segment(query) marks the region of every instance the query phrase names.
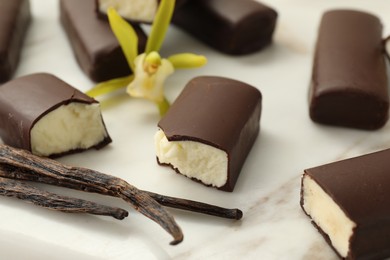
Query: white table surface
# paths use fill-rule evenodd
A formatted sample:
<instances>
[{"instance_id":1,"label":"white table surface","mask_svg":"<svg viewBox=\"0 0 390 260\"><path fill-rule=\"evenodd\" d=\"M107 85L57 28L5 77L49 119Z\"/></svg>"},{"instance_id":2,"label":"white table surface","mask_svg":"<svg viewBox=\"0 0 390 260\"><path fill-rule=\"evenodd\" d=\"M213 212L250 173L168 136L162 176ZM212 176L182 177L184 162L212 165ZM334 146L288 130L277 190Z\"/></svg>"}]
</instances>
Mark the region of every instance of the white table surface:
<instances>
[{"instance_id":1,"label":"white table surface","mask_svg":"<svg viewBox=\"0 0 390 260\"><path fill-rule=\"evenodd\" d=\"M304 169L333 161L390 147L390 122L378 131L364 131L324 126L313 123L308 116L307 93L311 70L312 55L320 17L324 11L333 8L351 8L369 11L379 16L384 25L384 35L390 34L390 4L388 0L267 0L263 2L275 8L279 14L273 45L258 53L240 57L227 56L216 52L174 27L170 28L162 52L163 56L185 51L191 51L206 55L209 61L203 69L177 71L166 83L167 98L172 102L191 78L200 75L220 75L244 81L260 89L263 95L263 109L261 121L261 132L246 162L233 194L206 187L174 173L171 169L158 166L155 158L153 136L157 128L158 114L153 104L120 94L109 100L102 99L103 116L114 143L99 151L91 151L58 159L64 163L91 168L123 178L139 188L173 196L186 198L243 210L244 218L239 222L175 210L171 211L184 232L185 240L177 246L169 246L171 237L156 224L135 211L120 200L96 195L43 186L49 190L123 207L130 211L129 217L122 221L104 217L77 214L73 215L50 211L13 199L0 197L0 259L337 259L336 255L312 225L299 206L300 177ZM58 18L58 0L32 0L33 23L29 30L16 76L37 72L50 72L83 91L90 89L94 84L80 70Z\"/></svg>"}]
</instances>

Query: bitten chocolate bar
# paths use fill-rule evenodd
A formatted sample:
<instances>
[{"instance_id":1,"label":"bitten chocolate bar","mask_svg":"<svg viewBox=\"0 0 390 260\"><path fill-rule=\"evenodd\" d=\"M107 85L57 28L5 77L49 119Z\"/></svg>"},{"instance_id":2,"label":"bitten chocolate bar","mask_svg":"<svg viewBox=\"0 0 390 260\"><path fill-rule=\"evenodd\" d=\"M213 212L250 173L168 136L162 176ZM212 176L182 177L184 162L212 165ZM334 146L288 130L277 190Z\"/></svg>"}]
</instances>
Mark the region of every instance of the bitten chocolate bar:
<instances>
[{"instance_id":1,"label":"bitten chocolate bar","mask_svg":"<svg viewBox=\"0 0 390 260\"><path fill-rule=\"evenodd\" d=\"M61 22L66 32L72 47L78 63L82 70L94 81L99 82L129 75L131 71L118 42L111 29L107 20L103 19L99 19L95 9L95 0L60 0L60 10ZM139 49L142 53L146 43L146 35L138 25L133 25L139 39Z\"/></svg>"},{"instance_id":2,"label":"bitten chocolate bar","mask_svg":"<svg viewBox=\"0 0 390 260\"><path fill-rule=\"evenodd\" d=\"M0 82L4 82L10 79L13 75L19 62L21 51L27 30L31 21L30 4L29 0L0 0Z\"/></svg>"},{"instance_id":3,"label":"bitten chocolate bar","mask_svg":"<svg viewBox=\"0 0 390 260\"><path fill-rule=\"evenodd\" d=\"M97 101L91 98L54 76L49 74L40 73L26 76L15 79L6 83L0 87L0 136L4 143L19 148L31 151L37 155L54 157L65 154L81 151L92 148L100 148L112 142L106 130L101 114L99 105Z\"/></svg>"},{"instance_id":4,"label":"bitten chocolate bar","mask_svg":"<svg viewBox=\"0 0 390 260\"><path fill-rule=\"evenodd\" d=\"M325 13L320 24L313 66L309 98L310 102L310 116L313 121L324 124L362 129L376 129L381 127L387 122L389 105L388 82L382 44L382 25L378 18L370 14L362 12L349 10L333 10Z\"/></svg>"},{"instance_id":5,"label":"bitten chocolate bar","mask_svg":"<svg viewBox=\"0 0 390 260\"><path fill-rule=\"evenodd\" d=\"M125 19L132 22L139 23L147 23L149 24L153 22L159 6L161 0L95 0L96 4L96 8L97 12L100 17L107 17L107 8L111 7L115 8L118 13ZM188 0L175 0L175 8L178 8Z\"/></svg>"},{"instance_id":6,"label":"bitten chocolate bar","mask_svg":"<svg viewBox=\"0 0 390 260\"><path fill-rule=\"evenodd\" d=\"M253 0L198 0L194 1L189 1L174 13L173 23L186 31L201 41L221 52L234 55L239 55L252 53L260 50L272 42L272 37L276 24L277 14L275 10L265 5Z\"/></svg>"},{"instance_id":7,"label":"bitten chocolate bar","mask_svg":"<svg viewBox=\"0 0 390 260\"><path fill-rule=\"evenodd\" d=\"M340 257L347 259L384 259L390 256L390 170L390 149L381 151L305 170L302 178L301 205L304 211L311 219L320 232Z\"/></svg>"},{"instance_id":8,"label":"bitten chocolate bar","mask_svg":"<svg viewBox=\"0 0 390 260\"><path fill-rule=\"evenodd\" d=\"M233 191L234 187L243 165L259 132L259 126L262 96L259 90L245 83L230 79L220 77L205 76L195 78L190 81L165 115L158 124L159 128L155 136L155 140L158 164L169 165L179 173L207 185L226 191Z\"/></svg>"}]
</instances>

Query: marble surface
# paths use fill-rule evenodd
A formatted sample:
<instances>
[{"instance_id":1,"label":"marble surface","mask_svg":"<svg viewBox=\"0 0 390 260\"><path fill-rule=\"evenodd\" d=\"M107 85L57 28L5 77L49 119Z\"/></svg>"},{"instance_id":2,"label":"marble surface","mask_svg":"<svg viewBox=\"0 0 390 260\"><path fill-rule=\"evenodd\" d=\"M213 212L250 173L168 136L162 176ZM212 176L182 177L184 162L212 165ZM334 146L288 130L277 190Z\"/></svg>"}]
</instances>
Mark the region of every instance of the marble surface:
<instances>
[{"instance_id":1,"label":"marble surface","mask_svg":"<svg viewBox=\"0 0 390 260\"><path fill-rule=\"evenodd\" d=\"M122 93L101 100L104 119L114 143L100 151L93 151L61 158L62 162L91 168L123 178L139 188L173 196L186 198L243 210L244 218L240 221L232 221L175 210L171 211L184 232L185 240L177 246L169 246L170 236L157 225L136 212L119 200L57 188L41 186L49 190L123 207L130 210L130 216L122 221L87 215L73 215L50 211L9 198L0 197L0 259L281 259L337 259L336 255L318 233L299 207L300 177L304 169L333 161L390 147L390 122L378 131L363 131L318 125L309 120L307 106L307 95L314 43L321 14L330 8L350 8L369 11L379 16L384 25L384 35L390 35L390 3L386 0L369 1L365 0L263 0L278 11L279 17L273 45L259 53L235 58L218 53L197 41L176 28L170 28L162 52L163 56L185 51L191 51L206 55L210 62L202 69L177 71L168 81L166 87L168 99L173 102L188 80L199 75L216 75L229 77L244 81L260 89L263 95L263 112L261 122L261 133L249 156L233 193L226 193L200 185L157 165L154 154L153 137L158 119L156 108L146 101L131 99ZM29 30L16 76L37 72L48 72L54 74L83 91L87 90L94 85L79 69L58 18L58 0L32 0L33 23Z\"/></svg>"}]
</instances>

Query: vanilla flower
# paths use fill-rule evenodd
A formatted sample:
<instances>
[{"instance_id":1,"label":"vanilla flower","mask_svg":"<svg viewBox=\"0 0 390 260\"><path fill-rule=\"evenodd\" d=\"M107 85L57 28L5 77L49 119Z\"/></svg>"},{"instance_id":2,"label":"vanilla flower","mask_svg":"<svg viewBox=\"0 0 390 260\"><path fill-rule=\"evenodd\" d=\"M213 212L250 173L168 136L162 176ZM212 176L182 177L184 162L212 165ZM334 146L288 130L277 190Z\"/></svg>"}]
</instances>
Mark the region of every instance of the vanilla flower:
<instances>
[{"instance_id":1,"label":"vanilla flower","mask_svg":"<svg viewBox=\"0 0 390 260\"><path fill-rule=\"evenodd\" d=\"M160 115L164 115L169 108L169 103L165 97L164 92L164 83L167 77L173 73L175 69L200 67L206 64L207 60L204 56L188 53L183 53L170 56L165 59L160 57L159 51L163 42L174 10L175 0L161 0L159 7L154 20L149 38L147 42L145 53L138 54L138 37L131 25L124 20L113 8L109 8L107 12L111 28L119 42L130 67L134 74L126 77L110 80L99 84L86 93L93 97L111 92L117 89L122 88L127 86L127 92L130 96L149 100L155 103L159 109Z\"/></svg>"},{"instance_id":2,"label":"vanilla flower","mask_svg":"<svg viewBox=\"0 0 390 260\"><path fill-rule=\"evenodd\" d=\"M164 97L163 84L166 78L174 72L174 68L172 64L166 59L161 59L160 55L156 52L152 52L147 55L144 53L138 56L135 60L135 77L133 81L127 86L127 91L130 96L137 97L142 97L150 100L154 102L159 103L163 101Z\"/></svg>"}]
</instances>

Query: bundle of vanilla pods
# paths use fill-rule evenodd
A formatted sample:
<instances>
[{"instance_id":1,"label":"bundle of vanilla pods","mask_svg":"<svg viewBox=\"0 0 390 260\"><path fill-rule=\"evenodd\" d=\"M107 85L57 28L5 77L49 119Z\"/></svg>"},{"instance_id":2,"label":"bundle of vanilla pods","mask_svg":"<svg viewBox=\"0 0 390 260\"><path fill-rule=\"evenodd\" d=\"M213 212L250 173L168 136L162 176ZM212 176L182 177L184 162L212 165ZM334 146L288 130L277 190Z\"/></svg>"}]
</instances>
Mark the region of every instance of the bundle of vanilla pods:
<instances>
[{"instance_id":1,"label":"bundle of vanilla pods","mask_svg":"<svg viewBox=\"0 0 390 260\"><path fill-rule=\"evenodd\" d=\"M73 198L59 195L39 189L24 181L38 182L83 191L96 193L121 198L139 212L157 223L173 237L172 245L180 243L183 239L183 233L171 214L161 206L166 206L225 218L238 220L242 218L242 211L238 209L228 209L199 202L166 196L138 189L122 179L85 168L68 166L54 160L36 156L27 151L0 144L0 195L21 199L39 206L55 210L72 213L86 213L98 215L112 216L117 219L122 219L129 215L124 209L102 205L81 199Z\"/></svg>"}]
</instances>

